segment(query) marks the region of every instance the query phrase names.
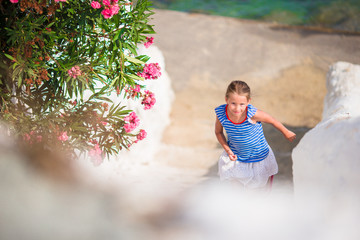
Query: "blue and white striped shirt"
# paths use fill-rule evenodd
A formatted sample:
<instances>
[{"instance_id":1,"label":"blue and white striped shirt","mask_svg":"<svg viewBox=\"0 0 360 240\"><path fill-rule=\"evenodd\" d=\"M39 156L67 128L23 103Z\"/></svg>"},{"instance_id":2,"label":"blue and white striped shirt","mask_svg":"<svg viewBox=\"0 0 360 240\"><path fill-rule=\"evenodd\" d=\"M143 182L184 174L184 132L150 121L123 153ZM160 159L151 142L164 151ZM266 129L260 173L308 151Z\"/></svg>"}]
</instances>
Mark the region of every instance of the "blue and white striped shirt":
<instances>
[{"instance_id":1,"label":"blue and white striped shirt","mask_svg":"<svg viewBox=\"0 0 360 240\"><path fill-rule=\"evenodd\" d=\"M237 155L238 159L236 160L243 162L256 162L264 160L268 156L269 150L269 146L264 136L261 122L252 123L248 120L256 114L257 108L249 104L246 109L247 115L246 119L241 123L235 123L230 120L227 115L227 106L228 105L224 104L215 108L216 114L220 122L225 130L227 134L228 140L228 144L233 153Z\"/></svg>"}]
</instances>

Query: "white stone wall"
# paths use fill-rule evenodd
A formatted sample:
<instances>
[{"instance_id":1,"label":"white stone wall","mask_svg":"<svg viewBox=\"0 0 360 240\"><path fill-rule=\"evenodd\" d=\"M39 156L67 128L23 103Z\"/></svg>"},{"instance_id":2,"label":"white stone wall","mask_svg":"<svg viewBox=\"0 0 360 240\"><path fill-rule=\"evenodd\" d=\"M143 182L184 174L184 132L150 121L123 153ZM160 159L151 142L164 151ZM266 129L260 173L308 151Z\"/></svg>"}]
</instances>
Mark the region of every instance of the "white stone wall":
<instances>
[{"instance_id":1,"label":"white stone wall","mask_svg":"<svg viewBox=\"0 0 360 240\"><path fill-rule=\"evenodd\" d=\"M304 136L292 153L295 197L299 202L307 198L314 201L307 201L321 206L338 205L343 204L342 207L350 207L354 210L359 210L360 190L360 66L351 64L346 62L338 62L330 67L327 77L327 94L324 100L323 118L321 122ZM304 86L304 89L312 87L310 86Z\"/></svg>"}]
</instances>

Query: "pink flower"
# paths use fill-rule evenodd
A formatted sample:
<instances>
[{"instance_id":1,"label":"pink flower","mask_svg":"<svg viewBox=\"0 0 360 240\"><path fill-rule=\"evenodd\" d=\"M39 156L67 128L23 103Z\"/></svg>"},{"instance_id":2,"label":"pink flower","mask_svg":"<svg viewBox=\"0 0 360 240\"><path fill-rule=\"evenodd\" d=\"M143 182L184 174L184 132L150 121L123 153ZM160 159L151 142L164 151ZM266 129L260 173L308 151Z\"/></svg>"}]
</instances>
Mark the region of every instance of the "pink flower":
<instances>
[{"instance_id":1,"label":"pink flower","mask_svg":"<svg viewBox=\"0 0 360 240\"><path fill-rule=\"evenodd\" d=\"M154 42L154 38L152 37L148 38L150 37L146 37L147 42L144 43L144 46L147 48L151 46Z\"/></svg>"},{"instance_id":2,"label":"pink flower","mask_svg":"<svg viewBox=\"0 0 360 240\"><path fill-rule=\"evenodd\" d=\"M30 140L31 139L29 134L27 133L25 133L23 137L24 140L29 142Z\"/></svg>"},{"instance_id":3,"label":"pink flower","mask_svg":"<svg viewBox=\"0 0 360 240\"><path fill-rule=\"evenodd\" d=\"M137 93L141 91L140 85L136 85L135 88L130 88L132 91L137 92Z\"/></svg>"},{"instance_id":4,"label":"pink flower","mask_svg":"<svg viewBox=\"0 0 360 240\"><path fill-rule=\"evenodd\" d=\"M110 8L112 15L112 16L118 14L118 13L120 9L119 5L115 3L116 4L113 4Z\"/></svg>"},{"instance_id":5,"label":"pink flower","mask_svg":"<svg viewBox=\"0 0 360 240\"><path fill-rule=\"evenodd\" d=\"M161 72L160 71L161 69L158 63L151 63L149 64L145 64L144 68L142 73L138 73L138 75L148 80L149 79L156 79L161 76Z\"/></svg>"},{"instance_id":6,"label":"pink flower","mask_svg":"<svg viewBox=\"0 0 360 240\"><path fill-rule=\"evenodd\" d=\"M75 100L73 101L69 101L70 104L74 106L78 105L77 104L77 101ZM63 116L62 115L62 117L63 117Z\"/></svg>"},{"instance_id":7,"label":"pink flower","mask_svg":"<svg viewBox=\"0 0 360 240\"><path fill-rule=\"evenodd\" d=\"M65 132L67 131L63 132L59 135L61 136L58 136L58 140L63 141L63 142L68 140L67 132Z\"/></svg>"},{"instance_id":8,"label":"pink flower","mask_svg":"<svg viewBox=\"0 0 360 240\"><path fill-rule=\"evenodd\" d=\"M110 7L111 5L111 1L109 0L104 0L102 1L105 6Z\"/></svg>"},{"instance_id":9,"label":"pink flower","mask_svg":"<svg viewBox=\"0 0 360 240\"><path fill-rule=\"evenodd\" d=\"M135 125L128 123L124 125L125 132L129 133L130 132L134 129L137 128L133 126Z\"/></svg>"},{"instance_id":10,"label":"pink flower","mask_svg":"<svg viewBox=\"0 0 360 240\"><path fill-rule=\"evenodd\" d=\"M101 13L104 17L106 19L110 18L111 16L112 18L112 11L109 9L104 9Z\"/></svg>"},{"instance_id":11,"label":"pink flower","mask_svg":"<svg viewBox=\"0 0 360 240\"><path fill-rule=\"evenodd\" d=\"M139 122L139 119L136 114L135 112L131 112L129 115L124 118L124 120L129 122L132 123L137 124L138 126Z\"/></svg>"},{"instance_id":12,"label":"pink flower","mask_svg":"<svg viewBox=\"0 0 360 240\"><path fill-rule=\"evenodd\" d=\"M19 2L17 1L19 0L10 0L10 2L14 4Z\"/></svg>"},{"instance_id":13,"label":"pink flower","mask_svg":"<svg viewBox=\"0 0 360 240\"><path fill-rule=\"evenodd\" d=\"M135 113L136 112L131 112L129 115L124 118L124 122L125 121L129 123L124 124L124 128L127 133L131 132L133 130L140 124L140 120L139 119Z\"/></svg>"},{"instance_id":14,"label":"pink flower","mask_svg":"<svg viewBox=\"0 0 360 240\"><path fill-rule=\"evenodd\" d=\"M68 0L55 0L55 2L66 2Z\"/></svg>"},{"instance_id":15,"label":"pink flower","mask_svg":"<svg viewBox=\"0 0 360 240\"><path fill-rule=\"evenodd\" d=\"M104 111L108 111L108 105L109 107L108 103L103 103L101 104L104 109Z\"/></svg>"},{"instance_id":16,"label":"pink flower","mask_svg":"<svg viewBox=\"0 0 360 240\"><path fill-rule=\"evenodd\" d=\"M23 137L24 141L26 141L30 144L32 144L36 142L34 141L38 142L38 143L42 141L42 136L37 134L35 131L31 131L30 133L25 133Z\"/></svg>"},{"instance_id":17,"label":"pink flower","mask_svg":"<svg viewBox=\"0 0 360 240\"><path fill-rule=\"evenodd\" d=\"M104 126L108 125L107 124L107 123L108 122L104 121L99 122Z\"/></svg>"},{"instance_id":18,"label":"pink flower","mask_svg":"<svg viewBox=\"0 0 360 240\"><path fill-rule=\"evenodd\" d=\"M75 65L77 66L72 67L69 71L68 69L68 74L75 79L76 78L81 75L82 75L82 71L81 71L79 66Z\"/></svg>"},{"instance_id":19,"label":"pink flower","mask_svg":"<svg viewBox=\"0 0 360 240\"><path fill-rule=\"evenodd\" d=\"M92 8L97 9L101 8L101 4L100 3L96 1L92 1L91 3L91 7L94 7Z\"/></svg>"},{"instance_id":20,"label":"pink flower","mask_svg":"<svg viewBox=\"0 0 360 240\"><path fill-rule=\"evenodd\" d=\"M144 97L141 104L145 105L144 106L145 111L146 110L151 109L154 105L156 103L155 94L147 90L146 89Z\"/></svg>"},{"instance_id":21,"label":"pink flower","mask_svg":"<svg viewBox=\"0 0 360 240\"><path fill-rule=\"evenodd\" d=\"M117 1L105 0L103 0L103 4L105 5L105 8L101 13L104 17L106 19L110 18L118 13L120 9L119 4L118 6Z\"/></svg>"},{"instance_id":22,"label":"pink flower","mask_svg":"<svg viewBox=\"0 0 360 240\"><path fill-rule=\"evenodd\" d=\"M102 155L102 151L99 146L99 144L96 144L94 147L94 148L89 151L89 155L91 158L91 160L94 165L95 166L99 166L103 161Z\"/></svg>"},{"instance_id":23,"label":"pink flower","mask_svg":"<svg viewBox=\"0 0 360 240\"><path fill-rule=\"evenodd\" d=\"M135 87L129 87L126 89L125 90L126 94L127 92L131 98L133 98L138 97L139 93L140 93L141 89L140 85L136 85Z\"/></svg>"},{"instance_id":24,"label":"pink flower","mask_svg":"<svg viewBox=\"0 0 360 240\"><path fill-rule=\"evenodd\" d=\"M136 136L138 140L144 140L142 139L146 138L147 134L148 133L144 130L142 128L137 136Z\"/></svg>"}]
</instances>

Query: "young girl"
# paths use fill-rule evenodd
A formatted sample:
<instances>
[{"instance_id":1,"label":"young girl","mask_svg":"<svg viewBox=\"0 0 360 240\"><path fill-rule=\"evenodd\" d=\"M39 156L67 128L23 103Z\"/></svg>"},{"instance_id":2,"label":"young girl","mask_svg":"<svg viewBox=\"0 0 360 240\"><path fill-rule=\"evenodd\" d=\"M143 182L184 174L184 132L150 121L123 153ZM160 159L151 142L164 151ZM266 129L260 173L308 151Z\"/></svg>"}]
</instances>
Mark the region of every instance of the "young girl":
<instances>
[{"instance_id":1,"label":"young girl","mask_svg":"<svg viewBox=\"0 0 360 240\"><path fill-rule=\"evenodd\" d=\"M244 81L232 81L227 89L225 99L226 103L215 108L216 115L215 132L217 138L224 150L219 159L219 170L220 180L227 180L239 182L246 188L260 188L266 186L269 180L273 181L271 177L279 171L275 157L264 136L261 122L270 123L284 135L289 141L293 141L296 136L293 132L289 130L278 121L266 113L256 108L250 104L250 88ZM225 129L228 139L226 140L223 129Z\"/></svg>"}]
</instances>

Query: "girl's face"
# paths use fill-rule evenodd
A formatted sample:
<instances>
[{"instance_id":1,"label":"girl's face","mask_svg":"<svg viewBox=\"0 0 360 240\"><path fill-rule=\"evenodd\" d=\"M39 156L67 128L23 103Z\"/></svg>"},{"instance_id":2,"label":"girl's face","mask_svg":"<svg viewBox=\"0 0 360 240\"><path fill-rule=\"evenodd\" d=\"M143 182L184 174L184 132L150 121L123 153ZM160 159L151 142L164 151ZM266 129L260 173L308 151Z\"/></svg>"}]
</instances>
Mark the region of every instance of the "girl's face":
<instances>
[{"instance_id":1,"label":"girl's face","mask_svg":"<svg viewBox=\"0 0 360 240\"><path fill-rule=\"evenodd\" d=\"M235 93L230 93L228 98L225 98L226 101L228 105L228 111L234 116L239 116L245 112L246 108L250 102L250 98L249 100L246 96L237 94Z\"/></svg>"}]
</instances>

